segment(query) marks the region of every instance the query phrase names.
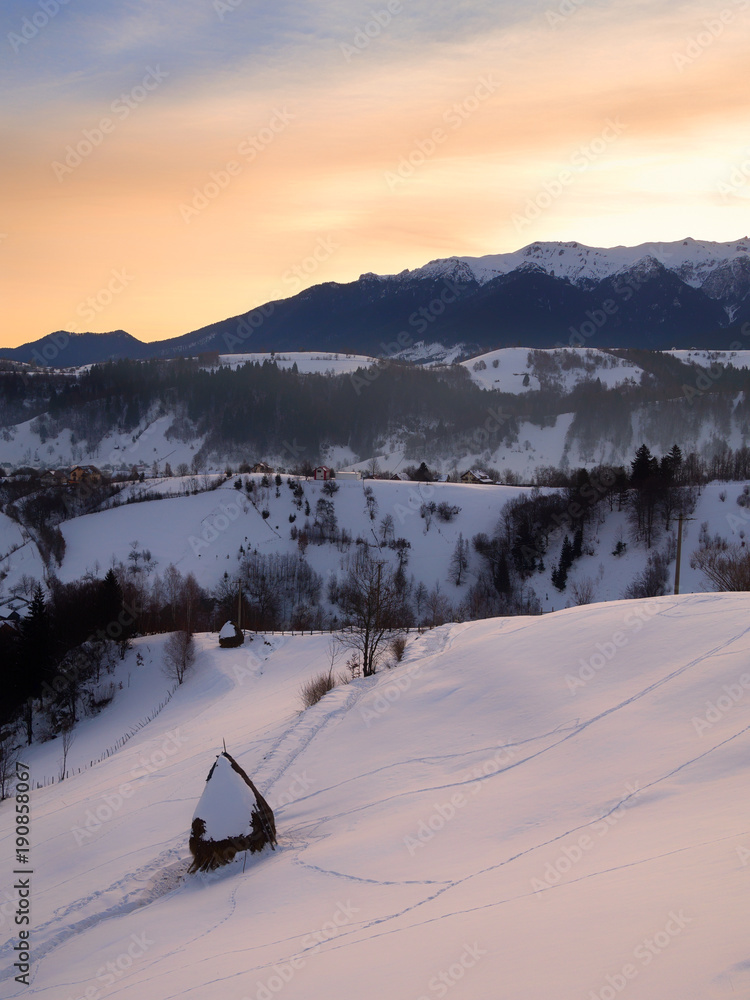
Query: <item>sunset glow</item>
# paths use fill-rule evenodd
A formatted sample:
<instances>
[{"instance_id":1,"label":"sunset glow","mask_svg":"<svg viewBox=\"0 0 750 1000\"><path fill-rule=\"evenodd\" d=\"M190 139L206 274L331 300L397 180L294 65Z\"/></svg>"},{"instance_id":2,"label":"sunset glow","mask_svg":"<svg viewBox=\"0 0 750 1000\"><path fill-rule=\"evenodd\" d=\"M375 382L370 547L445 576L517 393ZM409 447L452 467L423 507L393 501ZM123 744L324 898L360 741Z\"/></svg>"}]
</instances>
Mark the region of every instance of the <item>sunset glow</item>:
<instances>
[{"instance_id":1,"label":"sunset glow","mask_svg":"<svg viewBox=\"0 0 750 1000\"><path fill-rule=\"evenodd\" d=\"M175 336L322 281L351 281L367 270L390 274L437 257L507 252L536 240L576 240L597 247L684 238L734 241L750 231L750 142L746 69L750 0L714 4L607 0L439 3L410 0L259 5L247 1L12 2L3 6L3 207L0 246L5 284L1 346L12 347L57 330L125 330L145 342Z\"/></svg>"}]
</instances>

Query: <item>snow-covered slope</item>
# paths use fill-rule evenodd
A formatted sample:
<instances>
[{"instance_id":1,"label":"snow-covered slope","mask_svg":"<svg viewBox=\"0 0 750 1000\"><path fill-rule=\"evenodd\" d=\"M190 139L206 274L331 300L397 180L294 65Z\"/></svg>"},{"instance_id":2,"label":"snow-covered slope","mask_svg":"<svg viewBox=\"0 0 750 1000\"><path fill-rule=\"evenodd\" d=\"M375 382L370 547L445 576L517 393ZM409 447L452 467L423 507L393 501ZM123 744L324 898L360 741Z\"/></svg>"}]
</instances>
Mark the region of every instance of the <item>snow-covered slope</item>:
<instances>
[{"instance_id":1,"label":"snow-covered slope","mask_svg":"<svg viewBox=\"0 0 750 1000\"><path fill-rule=\"evenodd\" d=\"M14 982L16 875L11 873L12 804L0 806L6 872L0 969L3 996L211 1000L218 998L325 1000L444 997L460 1000L603 998L717 1000L750 996L750 959L746 923L750 851L750 632L747 595L734 594L606 604L532 619L500 619L440 628L410 640L401 666L333 691L306 713L299 715L298 686L328 664L324 636L262 639L238 650L219 650L215 635L201 636L195 671L156 718L104 762L31 795L31 986ZM275 809L279 846L207 876L187 876L189 822L222 739ZM132 717L122 713L129 687L99 717L87 721L68 758L74 769L101 753ZM60 747L52 742L25 752L33 780L55 770ZM160 639L143 641L154 661L150 696L139 680L143 715L163 696L157 682ZM137 671L134 650L118 669L122 678Z\"/></svg>"},{"instance_id":2,"label":"snow-covered slope","mask_svg":"<svg viewBox=\"0 0 750 1000\"><path fill-rule=\"evenodd\" d=\"M643 370L632 362L603 350L591 349L564 349L530 350L526 348L505 348L485 353L460 363L470 372L472 380L483 389L517 394L545 387L568 393L580 382L587 379L597 379L609 389L627 382L638 384Z\"/></svg>"}]
</instances>

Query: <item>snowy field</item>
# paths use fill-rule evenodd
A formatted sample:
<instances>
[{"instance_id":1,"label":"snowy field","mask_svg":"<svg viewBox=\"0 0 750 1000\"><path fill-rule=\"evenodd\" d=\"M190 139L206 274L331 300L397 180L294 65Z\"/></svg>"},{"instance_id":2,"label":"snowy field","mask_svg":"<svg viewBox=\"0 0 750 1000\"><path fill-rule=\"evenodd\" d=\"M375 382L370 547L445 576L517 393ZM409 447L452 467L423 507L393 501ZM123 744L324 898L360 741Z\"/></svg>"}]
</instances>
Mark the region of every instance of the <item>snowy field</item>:
<instances>
[{"instance_id":1,"label":"snowy field","mask_svg":"<svg viewBox=\"0 0 750 1000\"><path fill-rule=\"evenodd\" d=\"M328 665L325 636L259 638L238 650L219 650L216 635L199 636L197 665L160 714L111 757L92 767L85 766L162 700L168 683L158 671L164 637L139 639L115 676L123 685L110 706L78 729L67 764L85 771L31 795L31 985L14 982L14 884L10 802L0 806L3 866L0 992L7 998L162 1000L287 1000L434 1000L576 1000L718 1000L750 996L747 908L750 873L750 632L747 594L724 594L605 604L534 618L499 619L443 627L410 640L400 666L335 689L313 708L299 712L298 686ZM275 808L279 845L208 875L187 875L189 823L222 740ZM56 772L61 751L58 741L29 749L24 758L34 781Z\"/></svg>"}]
</instances>

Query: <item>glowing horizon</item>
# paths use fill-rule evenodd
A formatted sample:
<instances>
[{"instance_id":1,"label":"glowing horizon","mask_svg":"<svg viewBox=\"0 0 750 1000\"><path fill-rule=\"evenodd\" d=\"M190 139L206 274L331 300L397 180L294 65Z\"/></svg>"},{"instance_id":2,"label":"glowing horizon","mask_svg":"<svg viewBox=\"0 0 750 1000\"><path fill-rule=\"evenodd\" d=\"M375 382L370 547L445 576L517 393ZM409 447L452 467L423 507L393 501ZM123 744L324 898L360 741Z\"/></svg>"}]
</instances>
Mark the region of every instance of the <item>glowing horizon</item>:
<instances>
[{"instance_id":1,"label":"glowing horizon","mask_svg":"<svg viewBox=\"0 0 750 1000\"><path fill-rule=\"evenodd\" d=\"M722 242L739 239L750 231L750 142L745 134L749 99L741 85L750 0L731 0L719 11L705 4L610 0L530 0L522 7L482 2L438 5L412 0L337 5L284 3L260 12L244 0L150 4L47 0L46 7L11 0L2 13L7 58L0 73L4 93L2 161L7 199L0 225L6 308L0 346L10 348L61 329L100 332L122 328L144 342L174 337L323 281L352 281L364 272L395 273L445 256L476 256L514 251L536 240L563 240L604 247L692 238Z\"/></svg>"}]
</instances>

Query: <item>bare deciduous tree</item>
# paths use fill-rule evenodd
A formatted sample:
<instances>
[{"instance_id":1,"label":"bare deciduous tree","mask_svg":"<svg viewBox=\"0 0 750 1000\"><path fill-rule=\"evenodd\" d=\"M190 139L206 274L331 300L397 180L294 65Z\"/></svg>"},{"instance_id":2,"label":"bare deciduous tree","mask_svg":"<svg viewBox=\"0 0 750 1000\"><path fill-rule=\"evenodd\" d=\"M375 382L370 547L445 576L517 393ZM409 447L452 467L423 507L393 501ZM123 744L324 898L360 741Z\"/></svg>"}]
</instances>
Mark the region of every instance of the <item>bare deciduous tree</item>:
<instances>
[{"instance_id":1,"label":"bare deciduous tree","mask_svg":"<svg viewBox=\"0 0 750 1000\"><path fill-rule=\"evenodd\" d=\"M691 558L691 566L702 571L706 580L719 591L750 591L750 550L737 543L721 545L713 542L695 551Z\"/></svg>"},{"instance_id":2,"label":"bare deciduous tree","mask_svg":"<svg viewBox=\"0 0 750 1000\"><path fill-rule=\"evenodd\" d=\"M361 657L363 675L367 677L375 673L378 661L387 647L387 642L404 629L405 611L402 595L387 564L365 558L349 574L341 589L339 602L344 614L344 625L338 639L341 644L356 651Z\"/></svg>"},{"instance_id":3,"label":"bare deciduous tree","mask_svg":"<svg viewBox=\"0 0 750 1000\"><path fill-rule=\"evenodd\" d=\"M171 634L165 645L164 658L164 668L167 676L182 684L186 673L195 661L195 644L192 634L184 630L180 630Z\"/></svg>"}]
</instances>

